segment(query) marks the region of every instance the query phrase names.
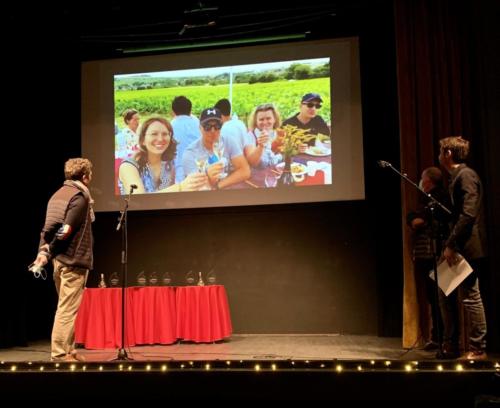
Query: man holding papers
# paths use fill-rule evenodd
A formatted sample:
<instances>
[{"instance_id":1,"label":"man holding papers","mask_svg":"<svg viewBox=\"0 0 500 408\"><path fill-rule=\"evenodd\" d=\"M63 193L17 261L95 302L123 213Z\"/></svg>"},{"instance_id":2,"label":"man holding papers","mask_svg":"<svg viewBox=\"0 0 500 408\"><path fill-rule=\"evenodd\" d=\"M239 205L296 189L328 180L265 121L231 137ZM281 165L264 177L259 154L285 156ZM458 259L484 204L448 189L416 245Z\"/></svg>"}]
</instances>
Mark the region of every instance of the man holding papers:
<instances>
[{"instance_id":1,"label":"man holding papers","mask_svg":"<svg viewBox=\"0 0 500 408\"><path fill-rule=\"evenodd\" d=\"M452 204L452 220L450 226L450 233L445 243L443 255L448 265L453 269L464 258L470 265L473 271L447 297L444 293L440 293L440 304L444 326L444 358L459 358L459 305L457 301L460 297L469 321L468 334L468 348L464 357L471 360L486 359L486 319L478 283L480 260L486 256L486 233L484 219L484 211L482 203L483 189L480 178L476 172L465 164L469 151L469 142L459 136L441 139L439 159L440 163L450 176L449 192Z\"/></svg>"}]
</instances>

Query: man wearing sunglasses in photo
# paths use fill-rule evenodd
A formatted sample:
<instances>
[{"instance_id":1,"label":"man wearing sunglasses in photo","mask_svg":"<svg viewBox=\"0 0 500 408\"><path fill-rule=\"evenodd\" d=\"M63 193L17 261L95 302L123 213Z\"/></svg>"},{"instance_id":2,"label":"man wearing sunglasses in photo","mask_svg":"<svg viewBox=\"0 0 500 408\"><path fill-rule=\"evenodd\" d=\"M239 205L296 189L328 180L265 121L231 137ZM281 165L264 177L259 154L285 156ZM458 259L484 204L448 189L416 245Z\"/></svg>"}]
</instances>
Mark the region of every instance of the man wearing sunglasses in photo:
<instances>
[{"instance_id":1,"label":"man wearing sunglasses in photo","mask_svg":"<svg viewBox=\"0 0 500 408\"><path fill-rule=\"evenodd\" d=\"M211 189L221 189L248 179L251 175L250 168L247 161L244 156L242 148L235 140L221 137L222 119L222 115L219 109L215 108L209 108L203 110L200 116L200 124L201 138L189 145L184 152L183 159L184 174L186 175L197 172L203 171L207 174ZM229 174L223 177L224 169L224 163L219 156L221 150L223 151L222 155L228 165ZM217 144L222 142L222 150Z\"/></svg>"},{"instance_id":2,"label":"man wearing sunglasses in photo","mask_svg":"<svg viewBox=\"0 0 500 408\"><path fill-rule=\"evenodd\" d=\"M292 125L302 129L309 130L309 133L314 135L321 134L330 136L330 130L328 126L321 116L318 115L318 111L321 109L323 100L318 93L307 93L302 98L299 112L293 116L287 119L283 123L283 125ZM311 146L314 146L315 142L314 138L307 143Z\"/></svg>"}]
</instances>

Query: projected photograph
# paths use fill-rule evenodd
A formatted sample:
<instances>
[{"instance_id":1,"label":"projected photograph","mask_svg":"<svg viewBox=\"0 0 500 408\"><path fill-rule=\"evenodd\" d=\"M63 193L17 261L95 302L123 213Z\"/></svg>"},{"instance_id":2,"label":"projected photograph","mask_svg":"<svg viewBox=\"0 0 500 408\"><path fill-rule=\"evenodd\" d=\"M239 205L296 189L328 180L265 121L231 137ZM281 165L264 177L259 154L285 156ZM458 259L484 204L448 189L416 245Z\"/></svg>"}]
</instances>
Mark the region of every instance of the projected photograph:
<instances>
[{"instance_id":1,"label":"projected photograph","mask_svg":"<svg viewBox=\"0 0 500 408\"><path fill-rule=\"evenodd\" d=\"M158 72L146 72L114 76L114 161L114 195L160 193L176 193L244 189L279 189L332 184L332 110L330 57L289 61Z\"/></svg>"}]
</instances>

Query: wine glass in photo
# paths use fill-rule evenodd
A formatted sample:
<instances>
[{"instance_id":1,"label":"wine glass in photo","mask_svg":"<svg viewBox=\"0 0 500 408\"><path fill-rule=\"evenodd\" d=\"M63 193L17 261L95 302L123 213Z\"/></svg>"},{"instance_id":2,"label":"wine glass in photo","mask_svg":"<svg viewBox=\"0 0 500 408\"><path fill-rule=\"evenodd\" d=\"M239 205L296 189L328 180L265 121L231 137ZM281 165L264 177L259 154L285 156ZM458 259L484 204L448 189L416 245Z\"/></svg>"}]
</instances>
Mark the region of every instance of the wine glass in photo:
<instances>
[{"instance_id":1,"label":"wine glass in photo","mask_svg":"<svg viewBox=\"0 0 500 408\"><path fill-rule=\"evenodd\" d=\"M276 187L278 178L277 174L275 174L271 171L270 171L266 173L265 179L265 183L266 187L271 188L272 188Z\"/></svg>"},{"instance_id":2,"label":"wine glass in photo","mask_svg":"<svg viewBox=\"0 0 500 408\"><path fill-rule=\"evenodd\" d=\"M206 170L207 166L207 162L208 158L206 155L204 155L197 157L195 160L195 162L197 166L197 168L200 173L204 173Z\"/></svg>"},{"instance_id":3,"label":"wine glass in photo","mask_svg":"<svg viewBox=\"0 0 500 408\"><path fill-rule=\"evenodd\" d=\"M219 179L223 179L223 178L227 177L226 166L226 160L224 156L224 153L225 149L223 141L219 139L219 140L215 142L214 147L214 152L216 155L218 159L223 165L223 169L221 173L219 175Z\"/></svg>"}]
</instances>

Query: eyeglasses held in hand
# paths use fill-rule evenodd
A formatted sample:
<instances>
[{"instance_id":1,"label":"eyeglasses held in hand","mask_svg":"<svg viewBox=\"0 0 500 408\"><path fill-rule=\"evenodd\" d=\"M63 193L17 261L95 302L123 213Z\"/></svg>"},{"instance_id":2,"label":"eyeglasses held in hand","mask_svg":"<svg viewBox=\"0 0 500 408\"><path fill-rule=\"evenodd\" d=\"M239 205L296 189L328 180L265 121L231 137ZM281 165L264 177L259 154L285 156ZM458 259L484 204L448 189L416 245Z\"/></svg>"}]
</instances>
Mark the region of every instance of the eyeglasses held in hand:
<instances>
[{"instance_id":1,"label":"eyeglasses held in hand","mask_svg":"<svg viewBox=\"0 0 500 408\"><path fill-rule=\"evenodd\" d=\"M205 131L211 131L212 129L219 130L221 129L222 125L218 123L219 124L203 124L202 126Z\"/></svg>"},{"instance_id":2,"label":"eyeglasses held in hand","mask_svg":"<svg viewBox=\"0 0 500 408\"><path fill-rule=\"evenodd\" d=\"M33 273L34 277L36 278L40 278L40 277L44 280L48 279L47 278L47 273L43 266L37 265L36 265L33 263L28 266L28 270Z\"/></svg>"},{"instance_id":3,"label":"eyeglasses held in hand","mask_svg":"<svg viewBox=\"0 0 500 408\"><path fill-rule=\"evenodd\" d=\"M315 103L309 102L308 103L304 103L302 104L307 105L308 108L311 108L316 107L314 108L319 109L323 106L319 103Z\"/></svg>"}]
</instances>

